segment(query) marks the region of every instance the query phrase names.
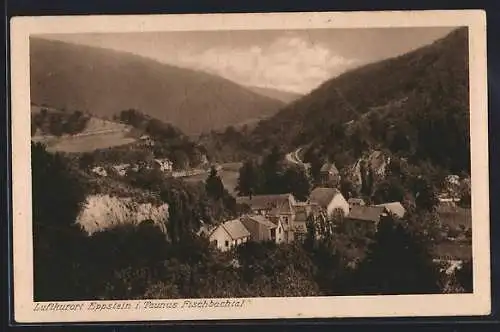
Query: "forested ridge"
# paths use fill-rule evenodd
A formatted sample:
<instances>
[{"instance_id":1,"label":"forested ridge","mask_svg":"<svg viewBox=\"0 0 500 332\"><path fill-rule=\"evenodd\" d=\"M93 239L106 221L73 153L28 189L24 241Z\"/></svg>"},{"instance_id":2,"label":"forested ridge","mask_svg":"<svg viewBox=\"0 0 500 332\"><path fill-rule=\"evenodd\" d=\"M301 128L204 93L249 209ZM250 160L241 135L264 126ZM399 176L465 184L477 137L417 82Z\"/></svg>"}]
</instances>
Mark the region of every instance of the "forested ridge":
<instances>
[{"instance_id":1,"label":"forested ridge","mask_svg":"<svg viewBox=\"0 0 500 332\"><path fill-rule=\"evenodd\" d=\"M228 150L221 158L231 159L233 154L241 156L244 152L251 156L279 145L284 151L291 151L300 146L306 146L331 159L337 158L339 153L348 153L352 161L359 158L362 153L374 148L385 149L414 161L426 161L453 172L468 171L470 166L468 68L468 33L466 28L460 28L436 42L401 56L354 69L324 83L307 95L291 103L271 118L261 121L255 128L236 134L230 129L213 135L211 145Z\"/></svg>"}]
</instances>

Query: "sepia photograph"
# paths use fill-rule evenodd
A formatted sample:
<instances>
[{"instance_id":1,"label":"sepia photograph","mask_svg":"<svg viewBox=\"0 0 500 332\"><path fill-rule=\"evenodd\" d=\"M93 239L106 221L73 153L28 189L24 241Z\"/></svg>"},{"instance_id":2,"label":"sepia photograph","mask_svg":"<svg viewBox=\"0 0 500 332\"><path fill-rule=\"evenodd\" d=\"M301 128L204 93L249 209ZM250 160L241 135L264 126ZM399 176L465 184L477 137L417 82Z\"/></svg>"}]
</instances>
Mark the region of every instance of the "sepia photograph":
<instances>
[{"instance_id":1,"label":"sepia photograph","mask_svg":"<svg viewBox=\"0 0 500 332\"><path fill-rule=\"evenodd\" d=\"M12 72L14 296L16 321L32 322L399 316L489 314L489 243L485 15L477 11L417 12L173 15L97 17L30 17L11 21Z\"/></svg>"}]
</instances>

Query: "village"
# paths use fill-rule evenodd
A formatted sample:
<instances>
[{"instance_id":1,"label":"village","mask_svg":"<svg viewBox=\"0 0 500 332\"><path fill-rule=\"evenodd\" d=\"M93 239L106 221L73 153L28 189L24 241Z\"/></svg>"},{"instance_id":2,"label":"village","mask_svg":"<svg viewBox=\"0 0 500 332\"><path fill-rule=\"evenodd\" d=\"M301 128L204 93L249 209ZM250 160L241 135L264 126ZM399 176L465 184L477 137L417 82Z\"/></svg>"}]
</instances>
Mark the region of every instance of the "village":
<instances>
[{"instance_id":1,"label":"village","mask_svg":"<svg viewBox=\"0 0 500 332\"><path fill-rule=\"evenodd\" d=\"M247 207L246 211L240 217L223 222L215 226L203 224L197 234L207 238L213 246L223 252L231 251L241 244L251 241L258 242L265 242L270 241L277 244L287 244L297 241L304 241L310 231L317 240L328 234L333 234L341 226L348 230L349 234L360 234L373 235L377 232L380 222L386 217L401 219L405 217L407 212L401 201L392 201L374 205L368 204L361 198L355 197L344 197L339 188L340 174L334 163L325 163L321 169L321 181L320 186L314 187L306 201L299 201L290 193L275 195L256 195L236 197L236 202L240 205ZM471 219L470 208L465 208L458 206L459 200L452 192L443 192L438 195L439 202L436 210L439 220L442 236L446 243L459 246L470 244L471 234ZM446 274L452 274L453 270L461 266L462 260L445 253L438 252L433 261L437 263L447 263ZM448 186L458 186L458 176L447 176Z\"/></svg>"}]
</instances>

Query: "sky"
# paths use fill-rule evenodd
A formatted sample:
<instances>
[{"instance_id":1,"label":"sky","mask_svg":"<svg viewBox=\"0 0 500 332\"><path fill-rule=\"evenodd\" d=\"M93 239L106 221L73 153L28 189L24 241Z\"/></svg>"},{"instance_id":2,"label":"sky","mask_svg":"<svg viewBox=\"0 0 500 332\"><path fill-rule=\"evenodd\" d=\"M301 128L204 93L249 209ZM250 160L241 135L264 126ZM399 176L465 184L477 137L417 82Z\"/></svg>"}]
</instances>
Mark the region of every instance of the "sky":
<instances>
[{"instance_id":1,"label":"sky","mask_svg":"<svg viewBox=\"0 0 500 332\"><path fill-rule=\"evenodd\" d=\"M168 64L200 70L224 77L242 85L270 88L304 94L310 91L325 81L355 67L403 54L443 37L456 28L452 27L423 27L421 28L377 28L335 29L281 30L210 31L114 33L100 33L44 35L40 37L79 44L128 52L143 56Z\"/></svg>"}]
</instances>

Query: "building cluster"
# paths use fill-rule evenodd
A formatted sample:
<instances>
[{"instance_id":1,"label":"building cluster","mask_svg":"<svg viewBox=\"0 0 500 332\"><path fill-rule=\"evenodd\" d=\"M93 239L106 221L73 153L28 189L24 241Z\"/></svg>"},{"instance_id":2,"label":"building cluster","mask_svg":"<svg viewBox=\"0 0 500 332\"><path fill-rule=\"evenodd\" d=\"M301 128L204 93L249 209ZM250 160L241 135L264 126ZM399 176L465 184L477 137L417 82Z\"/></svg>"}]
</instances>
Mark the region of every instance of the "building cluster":
<instances>
[{"instance_id":1,"label":"building cluster","mask_svg":"<svg viewBox=\"0 0 500 332\"><path fill-rule=\"evenodd\" d=\"M114 173L119 176L122 177L126 175L128 171L138 171L140 167L138 163L123 163L119 164L116 164L109 167L97 166L91 168L91 172L96 175L103 177L109 176L110 172ZM151 163L147 163L143 166L149 169L157 169L164 173L173 173L173 162L166 158L161 159L153 159Z\"/></svg>"},{"instance_id":2,"label":"building cluster","mask_svg":"<svg viewBox=\"0 0 500 332\"><path fill-rule=\"evenodd\" d=\"M266 241L271 241L278 244L304 240L308 231L308 223L312 222L316 229L330 225L328 221L333 219L338 215L343 221L364 229L376 229L383 215L392 214L403 218L406 209L398 202L394 202L367 207L361 199L351 199L347 201L337 189L329 187L317 187L311 193L307 202L297 202L292 194L246 196L237 198L237 204L249 207L247 213L235 219L224 222L211 229L203 227L200 233L207 237L220 251L226 251L242 243L249 241L261 242Z\"/></svg>"}]
</instances>

